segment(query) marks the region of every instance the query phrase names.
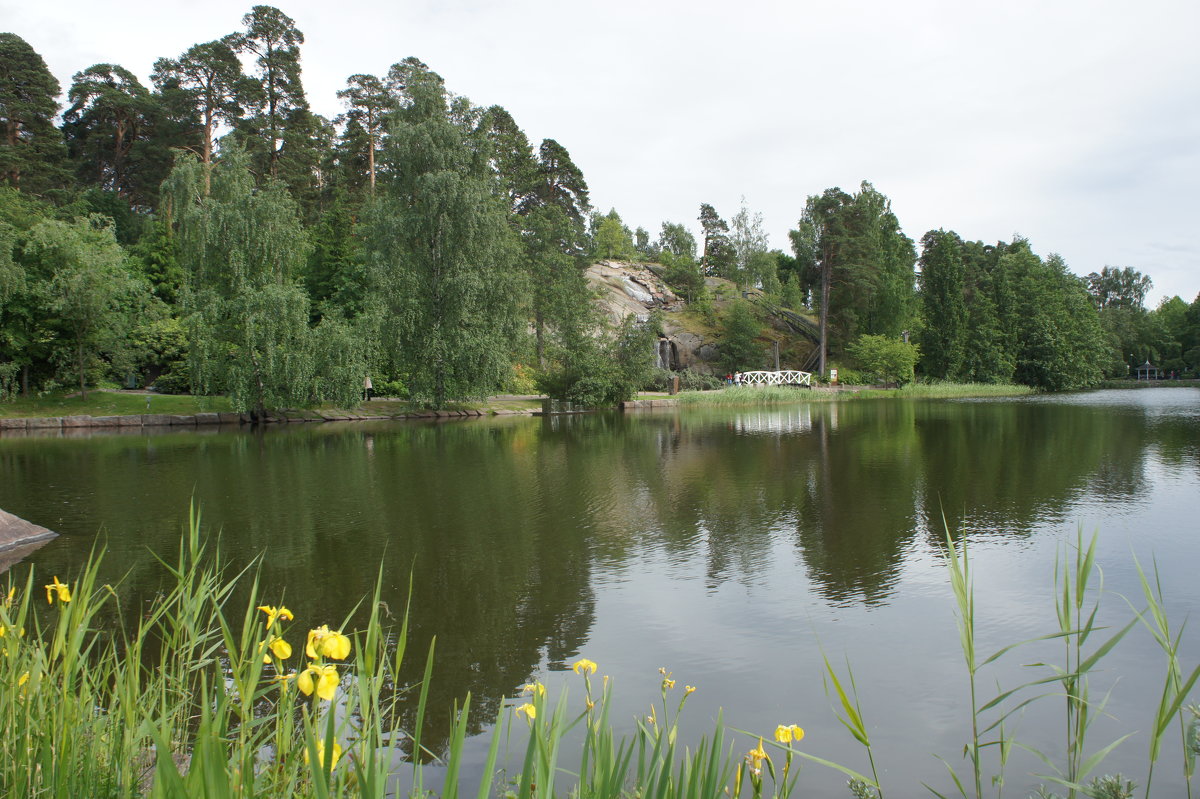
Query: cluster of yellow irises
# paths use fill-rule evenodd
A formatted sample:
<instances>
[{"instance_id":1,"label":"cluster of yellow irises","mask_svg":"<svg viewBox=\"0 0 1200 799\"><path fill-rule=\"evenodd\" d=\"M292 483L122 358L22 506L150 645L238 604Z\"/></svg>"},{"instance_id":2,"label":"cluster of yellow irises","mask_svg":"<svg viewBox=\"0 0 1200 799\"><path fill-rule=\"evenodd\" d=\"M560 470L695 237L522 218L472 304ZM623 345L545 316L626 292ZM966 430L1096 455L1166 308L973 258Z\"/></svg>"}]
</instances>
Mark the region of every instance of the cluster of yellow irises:
<instances>
[{"instance_id":1,"label":"cluster of yellow irises","mask_svg":"<svg viewBox=\"0 0 1200 799\"><path fill-rule=\"evenodd\" d=\"M761 796L763 787L762 772L763 761L772 762L764 747L764 739L760 736L756 747L748 751L745 757L745 766L748 771L754 796ZM804 729L795 724L787 725L777 725L773 739L780 744L788 744L801 741L805 735ZM793 758L793 750L788 746L782 780L786 787ZM733 796L739 796L742 784L742 773L740 769L735 780ZM770 772L774 777L774 770Z\"/></svg>"},{"instance_id":2,"label":"cluster of yellow irises","mask_svg":"<svg viewBox=\"0 0 1200 799\"><path fill-rule=\"evenodd\" d=\"M586 658L582 658L570 666L576 674L582 674L586 678L597 671L598 665L593 661ZM537 718L537 708L533 703L527 702L515 708L516 714L525 716L530 722ZM532 696L544 697L546 690L545 685L537 683L523 685L523 693ZM588 706L590 710L595 704L590 698L590 684Z\"/></svg>"},{"instance_id":3,"label":"cluster of yellow irises","mask_svg":"<svg viewBox=\"0 0 1200 799\"><path fill-rule=\"evenodd\" d=\"M266 628L268 638L260 646L268 651L263 656L264 664L274 664L279 674L275 679L283 686L293 679L301 692L310 697L314 692L322 700L330 701L334 698L340 679L335 664L327 663L325 659L344 660L349 656L351 649L350 639L339 631L331 631L327 624L310 630L307 637L305 652L310 661L307 667L301 672L284 673L282 663L292 655L292 648L276 628L281 620L290 621L294 619L292 612L285 607L263 606L256 608L267 615Z\"/></svg>"},{"instance_id":4,"label":"cluster of yellow irises","mask_svg":"<svg viewBox=\"0 0 1200 799\"><path fill-rule=\"evenodd\" d=\"M805 735L805 730L797 725L778 725L774 733L774 740L779 743L787 744L801 741ZM770 759L763 746L763 738L759 737L757 746L746 754L746 763L755 769L760 768L763 761Z\"/></svg>"}]
</instances>

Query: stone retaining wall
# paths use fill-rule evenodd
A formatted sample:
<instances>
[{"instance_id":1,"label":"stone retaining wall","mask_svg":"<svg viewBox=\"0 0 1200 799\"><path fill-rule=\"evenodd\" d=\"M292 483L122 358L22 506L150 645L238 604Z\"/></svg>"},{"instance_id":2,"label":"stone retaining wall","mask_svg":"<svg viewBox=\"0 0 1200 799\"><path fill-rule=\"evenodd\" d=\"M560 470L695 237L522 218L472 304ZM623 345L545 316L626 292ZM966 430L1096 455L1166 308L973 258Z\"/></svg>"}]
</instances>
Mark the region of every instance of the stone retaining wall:
<instances>
[{"instance_id":1,"label":"stone retaining wall","mask_svg":"<svg viewBox=\"0 0 1200 799\"><path fill-rule=\"evenodd\" d=\"M631 410L655 408L677 407L680 402L676 399L654 399L652 400L634 400L623 402L620 406L622 410Z\"/></svg>"},{"instance_id":2,"label":"stone retaining wall","mask_svg":"<svg viewBox=\"0 0 1200 799\"><path fill-rule=\"evenodd\" d=\"M52 434L56 431L78 433L89 430L116 429L127 432L132 428L147 428L160 431L166 428L189 428L241 425L254 423L248 414L228 413L201 413L193 415L143 414L119 416L97 416L79 415L60 417L11 418L0 417L0 434L33 431ZM257 421L265 424L340 421L426 419L480 417L486 415L528 415L530 411L499 410L492 412L477 410L412 412L386 415L340 410L324 411L282 411L270 413Z\"/></svg>"}]
</instances>

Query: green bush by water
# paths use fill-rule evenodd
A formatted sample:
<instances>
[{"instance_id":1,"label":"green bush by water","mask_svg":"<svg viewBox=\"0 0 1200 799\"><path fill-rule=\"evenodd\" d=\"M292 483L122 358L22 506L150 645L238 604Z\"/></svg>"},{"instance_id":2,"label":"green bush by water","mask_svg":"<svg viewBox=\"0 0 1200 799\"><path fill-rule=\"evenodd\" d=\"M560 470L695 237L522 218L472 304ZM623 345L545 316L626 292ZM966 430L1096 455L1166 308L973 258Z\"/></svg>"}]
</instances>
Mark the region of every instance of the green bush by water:
<instances>
[{"instance_id":1,"label":"green bush by water","mask_svg":"<svg viewBox=\"0 0 1200 799\"><path fill-rule=\"evenodd\" d=\"M433 661L431 644L421 682L404 691L399 675L406 652L407 617L392 631L383 624L378 580L361 630L343 632L349 621L299 618L261 595L253 568L232 573L216 547L207 547L194 512L176 562L162 562L166 587L131 619L116 610L122 586L96 585L102 552L68 580L10 585L0 601L0 788L11 796L164 797L371 797L427 795L423 762L435 756L421 742ZM1057 624L1036 641L1058 641L1064 657L1025 684L989 693L986 667L1021 647L1018 643L988 655L978 652L972 570L965 543L946 538L945 558L950 596L956 607L969 695L963 766L946 761L952 790L932 795L1001 796L1013 749L1022 747L1005 722L1032 702L1058 703L1064 714L1061 760L1029 747L1045 768L1022 777L1040 782L1038 796L1128 798L1136 788L1149 797L1157 768L1182 768L1189 795L1200 735L1196 708L1186 703L1200 669L1187 670L1179 659L1181 630L1170 625L1157 576L1140 571L1145 606L1117 630L1098 627L1096 541L1080 537L1055 567ZM581 687L552 701L538 682L501 704L475 796L702 799L803 796L802 767L832 768L845 776L850 797L916 796L917 785L884 786L851 669L840 672L826 658L825 677L834 719L818 728L821 737L836 735L835 719L865 749L868 775L803 752L804 730L786 718L772 733L732 730L718 718L714 730L693 748L679 744L687 728L682 716L693 689L661 669L660 700L628 736L617 736L611 715L612 685L592 661L582 657L572 665ZM1145 775L1098 775L1106 754L1130 736L1094 744L1088 737L1091 720L1103 712L1104 700L1089 694L1088 678L1138 624L1150 631L1163 656L1161 699L1149 735ZM439 762L442 798L460 799L471 697L454 708L447 755ZM512 740L525 744L520 767L497 781L500 746ZM1164 739L1179 733L1183 763L1159 764ZM228 601L239 582L249 583L249 600L243 609ZM415 699L416 712L408 729L401 729L401 705ZM755 743L747 752L737 746L734 732ZM407 772L408 789L397 789L397 769Z\"/></svg>"}]
</instances>

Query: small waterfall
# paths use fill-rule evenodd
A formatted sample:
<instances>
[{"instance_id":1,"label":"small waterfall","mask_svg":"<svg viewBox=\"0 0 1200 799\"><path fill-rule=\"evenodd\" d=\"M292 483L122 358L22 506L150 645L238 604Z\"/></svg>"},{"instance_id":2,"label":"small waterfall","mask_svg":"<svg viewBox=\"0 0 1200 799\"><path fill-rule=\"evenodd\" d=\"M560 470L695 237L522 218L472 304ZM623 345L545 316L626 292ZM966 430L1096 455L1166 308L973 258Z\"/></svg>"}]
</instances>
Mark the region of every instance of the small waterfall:
<instances>
[{"instance_id":1,"label":"small waterfall","mask_svg":"<svg viewBox=\"0 0 1200 799\"><path fill-rule=\"evenodd\" d=\"M656 367L660 369L669 370L672 368L671 357L672 346L670 341L665 338L659 338L656 353Z\"/></svg>"}]
</instances>

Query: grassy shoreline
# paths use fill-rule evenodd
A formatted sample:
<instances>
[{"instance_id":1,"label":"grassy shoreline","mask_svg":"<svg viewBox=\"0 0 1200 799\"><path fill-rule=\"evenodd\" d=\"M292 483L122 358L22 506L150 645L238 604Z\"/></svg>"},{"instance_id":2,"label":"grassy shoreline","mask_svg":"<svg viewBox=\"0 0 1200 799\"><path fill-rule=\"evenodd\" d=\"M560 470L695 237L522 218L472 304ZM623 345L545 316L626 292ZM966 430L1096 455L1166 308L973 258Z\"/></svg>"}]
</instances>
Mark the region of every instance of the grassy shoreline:
<instances>
[{"instance_id":1,"label":"grassy shoreline","mask_svg":"<svg viewBox=\"0 0 1200 799\"><path fill-rule=\"evenodd\" d=\"M810 389L786 386L745 386L727 387L716 391L684 392L677 397L681 405L702 407L711 406L762 405L847 400L898 398L905 399L939 399L1005 397L1017 397L1031 395L1035 391L1027 386L1004 384L962 384L941 383L937 384L913 384L897 389L883 389L867 387L844 387L837 389L818 387Z\"/></svg>"},{"instance_id":2,"label":"grassy shoreline","mask_svg":"<svg viewBox=\"0 0 1200 799\"><path fill-rule=\"evenodd\" d=\"M103 390L91 390L85 399L77 392L54 392L43 396L17 397L0 402L0 418L47 418L73 416L129 416L143 414L184 415L230 412L232 408L227 397L179 395ZM541 400L523 396L502 395L480 402L452 403L446 410L479 410L485 413L527 413L541 408ZM417 404L408 401L386 398L374 398L343 410L386 416L418 412L423 409ZM335 410L330 406L322 406L321 410Z\"/></svg>"}]
</instances>

